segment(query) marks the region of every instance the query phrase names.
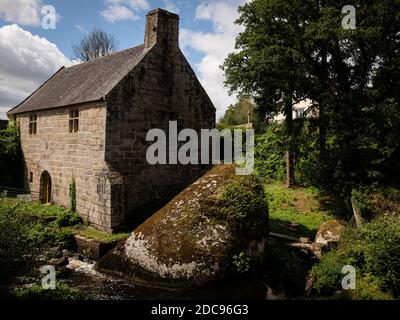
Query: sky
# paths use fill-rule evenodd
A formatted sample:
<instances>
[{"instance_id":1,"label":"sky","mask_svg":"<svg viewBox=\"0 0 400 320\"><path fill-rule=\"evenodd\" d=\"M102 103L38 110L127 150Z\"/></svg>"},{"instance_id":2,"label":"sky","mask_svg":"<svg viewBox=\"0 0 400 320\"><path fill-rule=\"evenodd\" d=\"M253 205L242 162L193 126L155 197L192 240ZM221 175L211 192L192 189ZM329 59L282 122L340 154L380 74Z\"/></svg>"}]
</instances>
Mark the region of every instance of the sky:
<instances>
[{"instance_id":1,"label":"sky","mask_svg":"<svg viewBox=\"0 0 400 320\"><path fill-rule=\"evenodd\" d=\"M238 16L237 7L248 0L81 0L0 0L0 111L4 112L22 101L62 66L67 66L77 63L70 45L77 42L88 32L94 28L99 28L114 35L119 42L119 50L123 50L143 43L146 15L148 11L157 8L162 8L180 15L180 46L217 109L217 118L221 117L228 106L236 101L236 97L228 95L228 90L224 85L224 76L220 66L228 54L234 51L235 38L242 28L234 23ZM56 14L55 29L43 28L42 22L49 22L46 15L47 6L53 6Z\"/></svg>"}]
</instances>

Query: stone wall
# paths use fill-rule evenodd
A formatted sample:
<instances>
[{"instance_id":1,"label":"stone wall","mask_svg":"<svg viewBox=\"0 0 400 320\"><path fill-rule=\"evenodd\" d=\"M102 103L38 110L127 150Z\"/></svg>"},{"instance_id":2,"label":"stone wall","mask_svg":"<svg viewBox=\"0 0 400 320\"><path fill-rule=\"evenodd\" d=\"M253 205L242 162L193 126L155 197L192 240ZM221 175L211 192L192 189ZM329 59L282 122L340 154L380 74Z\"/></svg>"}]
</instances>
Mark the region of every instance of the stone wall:
<instances>
[{"instance_id":1,"label":"stone wall","mask_svg":"<svg viewBox=\"0 0 400 320\"><path fill-rule=\"evenodd\" d=\"M105 154L105 133L106 111L104 104L89 104L80 106L79 131L75 133L69 133L69 108L61 108L34 112L37 116L37 134L33 135L29 134L29 113L17 115L20 123L22 148L25 162L25 187L31 191L34 199L39 200L40 184L41 176L44 171L48 172L51 178L52 186L52 202L67 207L69 203L69 187L74 176L76 183L76 190L77 210L83 219L87 220L97 228L106 231L111 231L111 213L109 170L104 160ZM33 181L29 183L30 171L33 175Z\"/></svg>"},{"instance_id":2,"label":"stone wall","mask_svg":"<svg viewBox=\"0 0 400 320\"><path fill-rule=\"evenodd\" d=\"M153 128L159 128L168 133L169 121L178 121L178 131L188 127L197 130L215 128L215 108L193 71L178 47L160 45L156 44L130 74L106 97L107 109L106 159L113 171L122 177L121 183L113 184L111 192L112 196L112 226L116 228L128 220L136 225L199 177L206 167L199 165L148 165L146 158L146 151L151 142L146 142L146 133Z\"/></svg>"}]
</instances>

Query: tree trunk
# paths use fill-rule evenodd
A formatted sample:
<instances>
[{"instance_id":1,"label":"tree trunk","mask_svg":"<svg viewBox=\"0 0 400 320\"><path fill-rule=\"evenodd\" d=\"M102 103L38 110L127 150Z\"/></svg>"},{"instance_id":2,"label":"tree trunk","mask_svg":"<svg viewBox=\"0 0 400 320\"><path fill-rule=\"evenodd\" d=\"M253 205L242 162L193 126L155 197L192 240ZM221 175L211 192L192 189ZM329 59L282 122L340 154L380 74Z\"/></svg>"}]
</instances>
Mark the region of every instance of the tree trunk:
<instances>
[{"instance_id":1,"label":"tree trunk","mask_svg":"<svg viewBox=\"0 0 400 320\"><path fill-rule=\"evenodd\" d=\"M286 187L289 188L293 185L294 176L293 163L293 109L292 98L288 97L285 102L286 127L286 135L288 143L287 147L286 156L285 155L286 161Z\"/></svg>"}]
</instances>

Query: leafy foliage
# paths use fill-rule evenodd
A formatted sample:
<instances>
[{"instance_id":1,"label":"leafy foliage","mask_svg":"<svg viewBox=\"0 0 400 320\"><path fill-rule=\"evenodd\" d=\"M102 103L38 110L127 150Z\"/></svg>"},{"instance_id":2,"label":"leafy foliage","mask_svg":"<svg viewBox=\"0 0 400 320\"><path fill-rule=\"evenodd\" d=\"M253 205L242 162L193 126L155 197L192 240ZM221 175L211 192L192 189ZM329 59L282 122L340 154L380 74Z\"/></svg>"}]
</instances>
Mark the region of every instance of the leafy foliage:
<instances>
[{"instance_id":1,"label":"leafy foliage","mask_svg":"<svg viewBox=\"0 0 400 320\"><path fill-rule=\"evenodd\" d=\"M281 125L274 124L274 125L269 126L265 133L256 138L255 147L255 168L257 175L264 179L274 180L276 179L283 180L285 176L285 162L284 157L285 153L284 138L283 130Z\"/></svg>"},{"instance_id":2,"label":"leafy foliage","mask_svg":"<svg viewBox=\"0 0 400 320\"><path fill-rule=\"evenodd\" d=\"M26 288L20 288L14 289L13 293L19 300L40 301L55 301L78 300L86 300L85 295L81 292L75 289L68 287L65 283L59 282L54 290L43 289L42 286L36 285L32 287Z\"/></svg>"},{"instance_id":3,"label":"leafy foliage","mask_svg":"<svg viewBox=\"0 0 400 320\"><path fill-rule=\"evenodd\" d=\"M20 144L19 128L17 124L12 120L6 130L0 131L0 185L4 187L10 187L21 188L23 184L23 171L22 154Z\"/></svg>"},{"instance_id":4,"label":"leafy foliage","mask_svg":"<svg viewBox=\"0 0 400 320\"><path fill-rule=\"evenodd\" d=\"M32 236L31 229L33 224L27 216L16 211L15 208L11 207L6 208L0 207L0 284L8 284L16 277L30 272L35 263L38 252L39 244L36 238Z\"/></svg>"},{"instance_id":5,"label":"leafy foliage","mask_svg":"<svg viewBox=\"0 0 400 320\"><path fill-rule=\"evenodd\" d=\"M69 207L71 211L76 211L76 183L75 178L73 178L71 184L70 182L69 191Z\"/></svg>"},{"instance_id":6,"label":"leafy foliage","mask_svg":"<svg viewBox=\"0 0 400 320\"><path fill-rule=\"evenodd\" d=\"M247 97L241 97L236 104L230 105L224 115L218 122L222 125L229 125L231 126L247 124L250 116L250 122L254 122L254 112L255 106Z\"/></svg>"},{"instance_id":7,"label":"leafy foliage","mask_svg":"<svg viewBox=\"0 0 400 320\"><path fill-rule=\"evenodd\" d=\"M359 228L348 228L340 241L339 246L336 250L324 255L320 263L313 268L310 275L314 279L312 287L318 294L329 295L341 289L342 267L346 265L351 265L356 268L358 279L363 279L365 285L367 281L364 277L368 277L370 281L374 286L378 285L382 293L388 293L396 297L400 297L400 266L398 262L400 258L400 216L382 216L369 223L364 225ZM363 291L367 290L364 286Z\"/></svg>"},{"instance_id":8,"label":"leafy foliage","mask_svg":"<svg viewBox=\"0 0 400 320\"><path fill-rule=\"evenodd\" d=\"M374 185L372 186L366 186L357 188L352 190L353 201L355 201L360 211L362 216L368 220L372 219L375 217L387 214L400 214L400 190L396 189L392 187L387 187Z\"/></svg>"},{"instance_id":9,"label":"leafy foliage","mask_svg":"<svg viewBox=\"0 0 400 320\"><path fill-rule=\"evenodd\" d=\"M77 226L81 224L82 224L82 220L79 215L79 214L70 210L65 210L60 214L58 215L57 219L52 223L57 227L61 228L62 227L66 227Z\"/></svg>"},{"instance_id":10,"label":"leafy foliage","mask_svg":"<svg viewBox=\"0 0 400 320\"><path fill-rule=\"evenodd\" d=\"M234 256L233 259L233 264L235 267L237 272L240 273L245 273L250 271L250 259L246 254L245 252L240 252L240 254Z\"/></svg>"},{"instance_id":11,"label":"leafy foliage","mask_svg":"<svg viewBox=\"0 0 400 320\"><path fill-rule=\"evenodd\" d=\"M312 135L311 143L303 144L304 151L311 155L303 159L302 154L296 155L298 164L307 175L304 179L314 176L319 178L317 182L327 189L349 196L354 185L385 181L398 182L400 175L400 141L396 136L400 129L400 97L398 92L400 69L399 55L400 45L398 27L400 23L400 1L388 0L376 2L353 1L357 14L357 29L347 30L341 27L341 10L347 3L343 1L253 0L239 8L240 16L237 23L245 27L236 40L237 51L229 55L223 66L230 90L254 96L260 117L272 117L278 112L286 111L284 102L290 99L297 101L307 98L313 101L318 113L317 126L310 128ZM298 138L293 132L293 140L286 141L289 151Z\"/></svg>"}]
</instances>

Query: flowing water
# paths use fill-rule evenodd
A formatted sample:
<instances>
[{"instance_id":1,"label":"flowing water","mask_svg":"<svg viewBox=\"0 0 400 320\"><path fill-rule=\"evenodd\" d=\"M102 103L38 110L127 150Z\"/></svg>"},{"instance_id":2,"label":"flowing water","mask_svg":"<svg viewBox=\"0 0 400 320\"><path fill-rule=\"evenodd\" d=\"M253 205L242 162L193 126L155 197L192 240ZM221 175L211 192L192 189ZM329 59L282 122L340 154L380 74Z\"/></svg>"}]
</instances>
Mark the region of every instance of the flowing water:
<instances>
[{"instance_id":1,"label":"flowing water","mask_svg":"<svg viewBox=\"0 0 400 320\"><path fill-rule=\"evenodd\" d=\"M184 299L202 299L207 300L230 299L244 300L245 299L266 299L268 288L263 282L256 278L247 277L243 278L227 279L206 287L191 290L156 288L148 286L138 285L103 274L95 271L95 261L81 261L75 258L70 258L67 271L63 273L62 279L71 287L78 289L87 294L90 299L97 300L146 300L161 299L165 300Z\"/></svg>"}]
</instances>

